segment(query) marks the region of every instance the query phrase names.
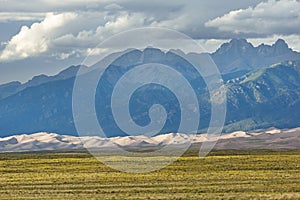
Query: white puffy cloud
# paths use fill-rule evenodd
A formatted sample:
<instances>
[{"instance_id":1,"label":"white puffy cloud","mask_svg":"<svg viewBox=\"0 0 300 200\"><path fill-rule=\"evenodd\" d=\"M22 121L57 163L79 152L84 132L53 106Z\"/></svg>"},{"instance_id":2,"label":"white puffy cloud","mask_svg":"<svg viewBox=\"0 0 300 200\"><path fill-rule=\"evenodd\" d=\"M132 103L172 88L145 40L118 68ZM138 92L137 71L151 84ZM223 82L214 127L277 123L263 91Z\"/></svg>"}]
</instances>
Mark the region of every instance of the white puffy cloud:
<instances>
[{"instance_id":1,"label":"white puffy cloud","mask_svg":"<svg viewBox=\"0 0 300 200\"><path fill-rule=\"evenodd\" d=\"M48 13L43 21L39 23L35 23L30 26L32 27L23 26L18 34L12 37L10 41L7 44L5 48L0 55L0 61L7 61L25 58L38 55L45 52L50 48L51 44L51 40L64 32L64 26L70 21L74 20L78 16L74 13L65 13L56 15L52 13Z\"/></svg>"},{"instance_id":2,"label":"white puffy cloud","mask_svg":"<svg viewBox=\"0 0 300 200\"><path fill-rule=\"evenodd\" d=\"M269 0L269 1L260 3L254 7L250 7L246 9L241 9L232 11L220 17L210 20L204 24L208 27L214 27L222 31L228 31L234 33L245 33L268 34L280 34L284 35L291 34L299 34L300 20L300 2L296 0Z\"/></svg>"},{"instance_id":3,"label":"white puffy cloud","mask_svg":"<svg viewBox=\"0 0 300 200\"><path fill-rule=\"evenodd\" d=\"M9 61L42 55L54 56L60 59L66 59L73 55L81 55L85 56L88 52L88 48L94 47L100 42L114 34L131 28L140 27L144 25L145 16L139 13L129 14L125 12L119 12L118 15L108 16L104 13L82 12L75 13L70 12L61 14L48 13L43 21L32 24L30 27L24 26L22 27L19 33L12 37L10 41L8 41L4 49L0 54L0 61Z\"/></svg>"}]
</instances>

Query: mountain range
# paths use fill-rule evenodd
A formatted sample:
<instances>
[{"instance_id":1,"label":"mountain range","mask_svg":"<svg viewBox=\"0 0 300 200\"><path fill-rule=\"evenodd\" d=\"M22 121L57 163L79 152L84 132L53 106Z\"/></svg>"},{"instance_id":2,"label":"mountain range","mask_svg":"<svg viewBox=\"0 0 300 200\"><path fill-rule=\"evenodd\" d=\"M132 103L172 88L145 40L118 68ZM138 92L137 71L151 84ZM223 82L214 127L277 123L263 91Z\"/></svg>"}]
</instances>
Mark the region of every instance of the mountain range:
<instances>
[{"instance_id":1,"label":"mountain range","mask_svg":"<svg viewBox=\"0 0 300 200\"><path fill-rule=\"evenodd\" d=\"M231 132L239 130L246 131L270 127L285 128L292 128L300 126L300 53L296 52L289 48L285 41L280 39L273 45L262 44L256 47L244 39L234 39L224 44L215 52L210 55L221 72L227 92L227 109L224 132ZM54 76L40 75L25 83L15 82L7 83L0 86L0 137L4 137L26 133L49 132L76 136L77 134L72 113L72 93L76 74L79 69L85 68L93 73L91 68L79 65L70 67ZM128 58L135 60L143 54L144 63L155 61L166 62L171 65L188 66L186 62L171 52L165 52L152 48L148 48L142 51L137 50L131 51L112 64L115 70L107 79L103 88L96 88L99 93L105 93L111 86L113 80L128 68ZM149 93L148 88L143 88L138 96L139 100L145 103L159 103L164 104L168 113L174 113L160 133L176 132L180 112L174 112L177 108L176 100L168 91L155 89ZM209 97L202 78L194 77L193 71L187 71L183 74L196 85L201 85L196 92L200 104L205 106L200 111L202 124L199 128L199 132L205 133L211 114ZM112 131L107 137L127 136L107 120L111 114L110 109L102 111L97 117L99 121L103 120L104 128ZM138 124L147 124L147 119L143 117L148 113L141 113L146 107L134 106L132 111ZM196 60L204 54L191 53L184 55L192 60ZM96 110L100 109L101 103L96 105ZM169 104L166 99L170 100Z\"/></svg>"}]
</instances>

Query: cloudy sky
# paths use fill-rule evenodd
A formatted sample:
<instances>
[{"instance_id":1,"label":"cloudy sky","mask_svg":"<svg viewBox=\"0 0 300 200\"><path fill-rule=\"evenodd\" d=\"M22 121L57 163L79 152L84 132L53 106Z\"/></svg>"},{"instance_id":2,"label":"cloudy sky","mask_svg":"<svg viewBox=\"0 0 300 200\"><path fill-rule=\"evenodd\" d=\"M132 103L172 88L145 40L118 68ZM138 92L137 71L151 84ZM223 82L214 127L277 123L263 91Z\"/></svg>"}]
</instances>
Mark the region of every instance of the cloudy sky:
<instances>
[{"instance_id":1,"label":"cloudy sky","mask_svg":"<svg viewBox=\"0 0 300 200\"><path fill-rule=\"evenodd\" d=\"M19 0L0 0L0 83L18 80L23 82L35 75L44 74L52 75L73 64L80 64L97 44L115 34L135 28L148 27L163 27L176 30L184 33L202 45L207 51L212 52L222 43L234 38L246 38L255 45L262 43L271 44L279 38L284 38L292 49L300 51L300 2L296 0L268 0L264 1L252 0L229 0L225 1L215 0L170 0L166 1L156 0L53 0L33 0L29 1Z\"/></svg>"}]
</instances>

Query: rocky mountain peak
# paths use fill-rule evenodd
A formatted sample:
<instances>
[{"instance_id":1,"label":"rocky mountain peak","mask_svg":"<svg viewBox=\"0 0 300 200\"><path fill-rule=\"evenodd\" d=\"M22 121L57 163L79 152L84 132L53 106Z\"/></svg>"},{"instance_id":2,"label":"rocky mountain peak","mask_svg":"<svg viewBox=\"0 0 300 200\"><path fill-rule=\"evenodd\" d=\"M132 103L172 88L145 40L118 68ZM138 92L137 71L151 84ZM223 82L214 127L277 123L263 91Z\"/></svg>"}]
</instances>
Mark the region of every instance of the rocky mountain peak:
<instances>
[{"instance_id":1,"label":"rocky mountain peak","mask_svg":"<svg viewBox=\"0 0 300 200\"><path fill-rule=\"evenodd\" d=\"M277 54L282 54L290 50L287 43L282 39L278 39L272 46L274 48L274 52Z\"/></svg>"},{"instance_id":2,"label":"rocky mountain peak","mask_svg":"<svg viewBox=\"0 0 300 200\"><path fill-rule=\"evenodd\" d=\"M220 48L215 52L218 54L239 54L244 52L248 52L250 50L254 48L252 44L250 43L245 39L232 39L230 42L222 44Z\"/></svg>"}]
</instances>

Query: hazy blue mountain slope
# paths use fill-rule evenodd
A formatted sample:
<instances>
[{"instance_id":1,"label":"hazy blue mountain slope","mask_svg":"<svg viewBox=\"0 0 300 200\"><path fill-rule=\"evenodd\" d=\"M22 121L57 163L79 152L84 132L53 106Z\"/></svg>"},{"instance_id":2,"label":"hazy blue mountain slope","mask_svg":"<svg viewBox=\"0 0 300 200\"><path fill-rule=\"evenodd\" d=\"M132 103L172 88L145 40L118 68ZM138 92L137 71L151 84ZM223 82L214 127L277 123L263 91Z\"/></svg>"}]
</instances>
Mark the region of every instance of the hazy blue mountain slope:
<instances>
[{"instance_id":1,"label":"hazy blue mountain slope","mask_svg":"<svg viewBox=\"0 0 300 200\"><path fill-rule=\"evenodd\" d=\"M2 99L21 91L27 88L36 86L49 82L62 80L70 78L75 76L77 72L80 67L84 67L86 66L82 66L78 65L79 66L71 66L57 74L57 75L52 76L40 75L34 77L30 80L27 82L22 84L22 83L16 81L5 84L4 85L0 85L0 99Z\"/></svg>"},{"instance_id":2,"label":"hazy blue mountain slope","mask_svg":"<svg viewBox=\"0 0 300 200\"><path fill-rule=\"evenodd\" d=\"M234 40L221 46L219 50L212 55L226 68L222 70L227 89L227 110L225 131L242 130L250 130L260 128L267 128L271 126L282 128L298 127L300 123L300 63L298 59L299 53L294 52L288 48L284 41L280 40L272 46L262 45L255 47L243 40ZM24 84L13 82L0 86L0 137L11 135L44 131L62 134L77 135L72 114L72 92L74 84L74 77L79 67L74 66L54 76L50 77L44 76L39 76ZM176 66L191 83L195 90L200 103L201 121L200 129L204 131L210 119L210 104L206 86L203 81L185 60L170 52L164 53L156 49L149 48L143 51L130 51L116 60L111 66L102 80L102 86L97 88L97 95L102 95L106 97L96 103L97 118L106 130L112 130L110 136L124 135L111 121L112 117L110 108L102 107L108 102L111 90L117 78L141 62L146 63L156 62ZM177 130L180 117L180 112L178 108L178 102L170 91L163 87L155 86L150 88L145 86L135 92L132 100L131 113L136 123L143 126L150 122L147 116L149 105L158 104L164 105L169 115L168 121L161 133ZM232 60L238 60L234 66Z\"/></svg>"},{"instance_id":3,"label":"hazy blue mountain slope","mask_svg":"<svg viewBox=\"0 0 300 200\"><path fill-rule=\"evenodd\" d=\"M73 125L72 110L72 93L74 78L63 80L55 81L28 88L21 91L4 99L0 100L0 130L1 136L5 136L13 134L30 133L41 131L46 131L71 134L77 134Z\"/></svg>"}]
</instances>

